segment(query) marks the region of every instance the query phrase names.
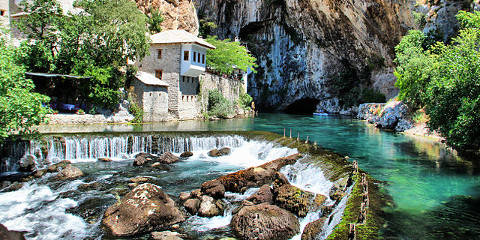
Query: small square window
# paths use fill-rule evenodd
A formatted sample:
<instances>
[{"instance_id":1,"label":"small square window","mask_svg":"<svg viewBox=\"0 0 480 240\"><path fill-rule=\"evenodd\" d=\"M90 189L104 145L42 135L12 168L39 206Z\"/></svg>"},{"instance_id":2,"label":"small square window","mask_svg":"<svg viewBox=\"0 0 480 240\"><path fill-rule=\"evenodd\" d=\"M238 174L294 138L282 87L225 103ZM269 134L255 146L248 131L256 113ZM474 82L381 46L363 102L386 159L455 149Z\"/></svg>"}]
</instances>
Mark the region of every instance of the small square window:
<instances>
[{"instance_id":1,"label":"small square window","mask_svg":"<svg viewBox=\"0 0 480 240\"><path fill-rule=\"evenodd\" d=\"M184 51L184 61L189 61L189 51Z\"/></svg>"},{"instance_id":2,"label":"small square window","mask_svg":"<svg viewBox=\"0 0 480 240\"><path fill-rule=\"evenodd\" d=\"M4 10L0 10L0 14L1 16L5 16L6 11Z\"/></svg>"},{"instance_id":3,"label":"small square window","mask_svg":"<svg viewBox=\"0 0 480 240\"><path fill-rule=\"evenodd\" d=\"M162 70L156 70L155 73L155 77L161 80L162 80L162 76L163 74Z\"/></svg>"},{"instance_id":4,"label":"small square window","mask_svg":"<svg viewBox=\"0 0 480 240\"><path fill-rule=\"evenodd\" d=\"M162 57L162 49L157 49L157 59L161 59Z\"/></svg>"}]
</instances>

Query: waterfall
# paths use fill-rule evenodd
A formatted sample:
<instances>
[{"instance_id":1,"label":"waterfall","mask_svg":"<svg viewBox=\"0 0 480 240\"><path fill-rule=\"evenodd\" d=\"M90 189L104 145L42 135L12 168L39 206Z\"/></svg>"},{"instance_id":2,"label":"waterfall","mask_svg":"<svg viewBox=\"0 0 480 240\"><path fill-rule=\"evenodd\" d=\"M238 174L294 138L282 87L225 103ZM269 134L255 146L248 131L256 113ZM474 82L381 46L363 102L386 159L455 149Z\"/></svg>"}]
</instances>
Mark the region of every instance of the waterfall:
<instances>
[{"instance_id":1,"label":"waterfall","mask_svg":"<svg viewBox=\"0 0 480 240\"><path fill-rule=\"evenodd\" d=\"M0 172L14 171L18 169L18 162L23 158L29 157L34 159L37 167L42 168L50 164L59 162L63 160L69 160L72 162L80 162L97 161L98 158L109 158L113 160L119 160L132 159L137 153L144 152L155 154L161 154L167 152L181 153L185 151L206 151L217 148L226 147L238 147L247 142L244 137L236 136L213 136L209 137L193 136L189 137L175 136L141 135L129 135L104 136L74 136L52 137L47 136L40 140L35 140L20 142L13 142L6 146L2 146L2 156L9 156L2 159L0 163Z\"/></svg>"}]
</instances>

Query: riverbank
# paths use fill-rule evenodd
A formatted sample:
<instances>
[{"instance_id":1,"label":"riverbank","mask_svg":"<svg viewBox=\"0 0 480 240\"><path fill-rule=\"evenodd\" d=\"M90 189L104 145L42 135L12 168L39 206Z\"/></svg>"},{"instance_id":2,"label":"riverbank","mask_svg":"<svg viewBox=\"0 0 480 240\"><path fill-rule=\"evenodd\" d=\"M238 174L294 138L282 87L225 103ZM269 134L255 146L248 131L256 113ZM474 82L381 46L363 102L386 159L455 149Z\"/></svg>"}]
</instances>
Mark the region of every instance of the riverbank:
<instances>
[{"instance_id":1,"label":"riverbank","mask_svg":"<svg viewBox=\"0 0 480 240\"><path fill-rule=\"evenodd\" d=\"M396 100L392 100L387 103L367 103L359 105L359 110L357 116L358 119L363 120L377 128L388 131L392 131L409 136L422 138L441 143L445 143L445 139L437 131L430 131L425 122L426 121L419 121L415 119L414 115L404 103Z\"/></svg>"}]
</instances>

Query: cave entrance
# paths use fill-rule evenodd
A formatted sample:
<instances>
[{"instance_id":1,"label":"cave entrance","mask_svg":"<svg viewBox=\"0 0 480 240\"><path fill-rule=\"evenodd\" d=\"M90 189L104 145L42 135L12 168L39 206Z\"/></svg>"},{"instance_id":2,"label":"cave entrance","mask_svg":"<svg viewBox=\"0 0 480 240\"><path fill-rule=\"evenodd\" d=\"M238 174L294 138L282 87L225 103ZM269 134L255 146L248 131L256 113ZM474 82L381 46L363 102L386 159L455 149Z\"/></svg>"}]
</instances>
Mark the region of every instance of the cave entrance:
<instances>
[{"instance_id":1,"label":"cave entrance","mask_svg":"<svg viewBox=\"0 0 480 240\"><path fill-rule=\"evenodd\" d=\"M319 102L319 100L318 99L310 98L303 98L298 100L297 100L285 108L284 112L291 114L310 114L314 113Z\"/></svg>"}]
</instances>

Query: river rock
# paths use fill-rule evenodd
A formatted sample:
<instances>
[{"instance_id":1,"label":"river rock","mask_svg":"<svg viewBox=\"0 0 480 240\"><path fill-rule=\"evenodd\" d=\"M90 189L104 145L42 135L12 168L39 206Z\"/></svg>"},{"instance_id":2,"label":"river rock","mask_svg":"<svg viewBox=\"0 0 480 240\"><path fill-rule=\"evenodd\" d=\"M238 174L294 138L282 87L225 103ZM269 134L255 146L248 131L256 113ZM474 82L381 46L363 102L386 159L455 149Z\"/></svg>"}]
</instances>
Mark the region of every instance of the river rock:
<instances>
[{"instance_id":1,"label":"river rock","mask_svg":"<svg viewBox=\"0 0 480 240\"><path fill-rule=\"evenodd\" d=\"M274 239L278 240L289 239L299 232L300 228L298 219L290 212L274 205L260 204L261 205L247 206L243 207L232 219L231 226L234 232L243 239L250 239L267 240Z\"/></svg>"},{"instance_id":2,"label":"river rock","mask_svg":"<svg viewBox=\"0 0 480 240\"><path fill-rule=\"evenodd\" d=\"M103 157L105 158L98 158L98 161L103 162L110 162L114 161L110 158L109 158Z\"/></svg>"},{"instance_id":3,"label":"river rock","mask_svg":"<svg viewBox=\"0 0 480 240\"><path fill-rule=\"evenodd\" d=\"M182 158L188 158L194 155L193 154L193 153L189 151L185 151L187 152L183 152L180 156Z\"/></svg>"},{"instance_id":4,"label":"river rock","mask_svg":"<svg viewBox=\"0 0 480 240\"><path fill-rule=\"evenodd\" d=\"M292 185L288 184L284 184L284 185L274 190L275 198L274 202L279 206L285 209L290 211L300 217L305 217L307 214L312 201L314 197L314 194L310 192L304 191Z\"/></svg>"},{"instance_id":5,"label":"river rock","mask_svg":"<svg viewBox=\"0 0 480 240\"><path fill-rule=\"evenodd\" d=\"M212 157L219 157L220 155L220 153L218 149L212 149L214 150L210 150L208 153L209 156Z\"/></svg>"},{"instance_id":6,"label":"river rock","mask_svg":"<svg viewBox=\"0 0 480 240\"><path fill-rule=\"evenodd\" d=\"M83 176L84 174L80 169L71 165L68 165L60 171L56 176L57 179L62 180L69 180L77 178Z\"/></svg>"},{"instance_id":7,"label":"river rock","mask_svg":"<svg viewBox=\"0 0 480 240\"><path fill-rule=\"evenodd\" d=\"M33 175L35 178L41 178L43 176L47 173L47 169L43 169L39 170L36 170Z\"/></svg>"},{"instance_id":8,"label":"river rock","mask_svg":"<svg viewBox=\"0 0 480 240\"><path fill-rule=\"evenodd\" d=\"M11 231L10 231L2 224L0 224L0 239L5 240L25 240L25 238L24 236L25 232Z\"/></svg>"},{"instance_id":9,"label":"river rock","mask_svg":"<svg viewBox=\"0 0 480 240\"><path fill-rule=\"evenodd\" d=\"M225 193L225 188L222 183L218 180L215 179L215 180L208 181L203 183L201 187L201 190L203 194L205 194L209 195L214 198L219 199L219 198L223 198Z\"/></svg>"},{"instance_id":10,"label":"river rock","mask_svg":"<svg viewBox=\"0 0 480 240\"><path fill-rule=\"evenodd\" d=\"M188 200L190 197L191 199L191 194L188 192L181 192L179 196L179 198L182 202Z\"/></svg>"},{"instance_id":11,"label":"river rock","mask_svg":"<svg viewBox=\"0 0 480 240\"><path fill-rule=\"evenodd\" d=\"M133 183L141 183L148 182L152 180L152 178L150 177L139 176L139 177L130 178L129 181Z\"/></svg>"},{"instance_id":12,"label":"river rock","mask_svg":"<svg viewBox=\"0 0 480 240\"><path fill-rule=\"evenodd\" d=\"M225 147L220 149L219 150L220 157L221 156L229 155L231 153L231 149L227 147Z\"/></svg>"},{"instance_id":13,"label":"river rock","mask_svg":"<svg viewBox=\"0 0 480 240\"><path fill-rule=\"evenodd\" d=\"M182 235L176 232L166 231L162 231L164 232L153 232L151 233L152 239L157 240L182 240L181 236Z\"/></svg>"},{"instance_id":14,"label":"river rock","mask_svg":"<svg viewBox=\"0 0 480 240\"><path fill-rule=\"evenodd\" d=\"M200 206L198 210L198 215L204 217L210 217L217 216L223 214L223 208L218 204L216 200L209 196L205 195L204 194L201 198L201 202Z\"/></svg>"},{"instance_id":15,"label":"river rock","mask_svg":"<svg viewBox=\"0 0 480 240\"><path fill-rule=\"evenodd\" d=\"M24 172L33 172L36 168L36 157L32 155L27 155L19 161L19 171Z\"/></svg>"},{"instance_id":16,"label":"river rock","mask_svg":"<svg viewBox=\"0 0 480 240\"><path fill-rule=\"evenodd\" d=\"M152 164L151 167L161 170L165 171L169 171L170 169L171 168L167 165L163 164L159 162L156 162Z\"/></svg>"},{"instance_id":17,"label":"river rock","mask_svg":"<svg viewBox=\"0 0 480 240\"><path fill-rule=\"evenodd\" d=\"M61 170L61 168L65 168L66 166L71 164L72 163L68 160L64 160L60 162L49 166L47 169L47 172L54 173L52 172L57 172Z\"/></svg>"},{"instance_id":18,"label":"river rock","mask_svg":"<svg viewBox=\"0 0 480 240\"><path fill-rule=\"evenodd\" d=\"M271 204L273 203L273 193L269 185L265 184L255 193L246 199L248 201L254 204L266 203Z\"/></svg>"},{"instance_id":19,"label":"river rock","mask_svg":"<svg viewBox=\"0 0 480 240\"><path fill-rule=\"evenodd\" d=\"M2 192L7 192L16 191L23 187L24 183L20 182L18 182L10 183L6 181L2 183Z\"/></svg>"},{"instance_id":20,"label":"river rock","mask_svg":"<svg viewBox=\"0 0 480 240\"><path fill-rule=\"evenodd\" d=\"M171 164L176 162L180 160L181 159L170 152L167 152L163 154L156 160L163 164Z\"/></svg>"},{"instance_id":21,"label":"river rock","mask_svg":"<svg viewBox=\"0 0 480 240\"><path fill-rule=\"evenodd\" d=\"M228 155L231 153L231 149L227 147L223 147L225 148L218 149L214 149L208 152L208 155L211 157L218 157Z\"/></svg>"},{"instance_id":22,"label":"river rock","mask_svg":"<svg viewBox=\"0 0 480 240\"><path fill-rule=\"evenodd\" d=\"M223 176L217 179L224 185L226 191L235 192L243 192L247 189L253 187L259 187L265 184L269 184L273 181L279 176L277 173L279 169L286 165L295 163L301 156L300 154L296 154L286 157L280 158L264 164L257 167L253 167Z\"/></svg>"},{"instance_id":23,"label":"river rock","mask_svg":"<svg viewBox=\"0 0 480 240\"><path fill-rule=\"evenodd\" d=\"M328 219L325 217L323 217L315 221L308 223L305 228L301 236L301 240L315 240L321 233L326 220Z\"/></svg>"},{"instance_id":24,"label":"river rock","mask_svg":"<svg viewBox=\"0 0 480 240\"><path fill-rule=\"evenodd\" d=\"M118 202L107 209L102 220L103 225L115 236L131 236L139 233L146 232L167 227L185 220L181 211L176 207L174 202L168 195L163 192L161 188L153 184L145 183L135 188Z\"/></svg>"},{"instance_id":25,"label":"river rock","mask_svg":"<svg viewBox=\"0 0 480 240\"><path fill-rule=\"evenodd\" d=\"M186 200L184 204L183 205L188 212L194 215L197 213L200 207L201 201L199 199L193 198L194 199L190 199Z\"/></svg>"},{"instance_id":26,"label":"river rock","mask_svg":"<svg viewBox=\"0 0 480 240\"><path fill-rule=\"evenodd\" d=\"M136 155L133 164L135 166L141 166L145 164L145 163L154 159L156 157L151 154L147 153L140 153Z\"/></svg>"}]
</instances>

